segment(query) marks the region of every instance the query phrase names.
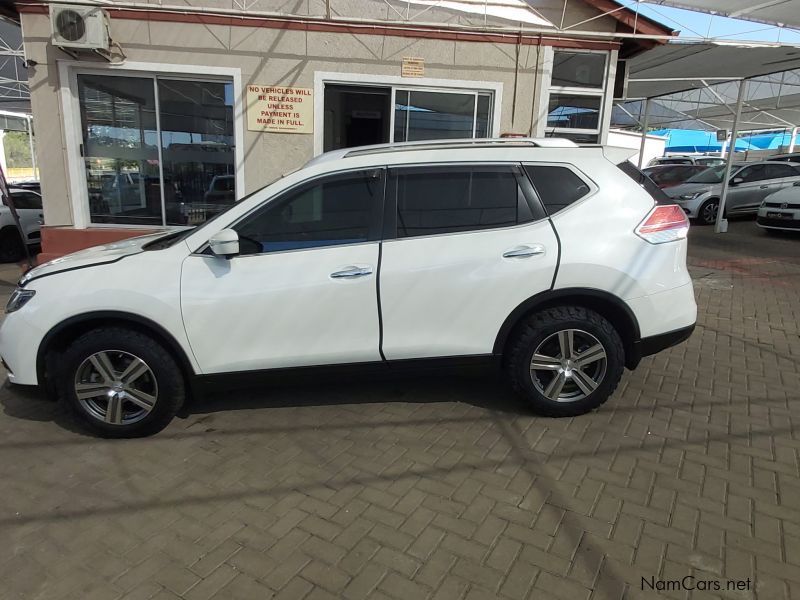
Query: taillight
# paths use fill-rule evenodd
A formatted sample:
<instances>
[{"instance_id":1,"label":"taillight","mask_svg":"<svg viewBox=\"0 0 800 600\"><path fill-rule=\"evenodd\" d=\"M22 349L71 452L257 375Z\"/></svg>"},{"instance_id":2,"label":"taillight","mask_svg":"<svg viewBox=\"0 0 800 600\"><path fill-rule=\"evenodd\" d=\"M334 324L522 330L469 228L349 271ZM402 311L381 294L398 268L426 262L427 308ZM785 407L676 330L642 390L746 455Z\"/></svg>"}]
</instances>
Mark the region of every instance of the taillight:
<instances>
[{"instance_id":1,"label":"taillight","mask_svg":"<svg viewBox=\"0 0 800 600\"><path fill-rule=\"evenodd\" d=\"M676 204L656 205L635 230L636 234L649 243L658 244L686 238L689 228L689 222L682 208Z\"/></svg>"}]
</instances>

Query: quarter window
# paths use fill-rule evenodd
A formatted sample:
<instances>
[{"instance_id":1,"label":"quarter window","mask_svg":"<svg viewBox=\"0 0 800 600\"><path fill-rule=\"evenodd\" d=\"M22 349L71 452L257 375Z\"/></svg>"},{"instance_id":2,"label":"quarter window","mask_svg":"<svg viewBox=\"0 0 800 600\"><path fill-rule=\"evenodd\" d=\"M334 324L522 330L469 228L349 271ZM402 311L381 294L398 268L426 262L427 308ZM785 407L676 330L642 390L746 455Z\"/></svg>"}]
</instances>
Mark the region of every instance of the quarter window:
<instances>
[{"instance_id":1,"label":"quarter window","mask_svg":"<svg viewBox=\"0 0 800 600\"><path fill-rule=\"evenodd\" d=\"M29 192L11 192L12 198L14 203L15 209L42 209L42 200L40 195Z\"/></svg>"},{"instance_id":2,"label":"quarter window","mask_svg":"<svg viewBox=\"0 0 800 600\"><path fill-rule=\"evenodd\" d=\"M371 232L375 230L374 217L382 205L383 182L382 171L373 170L347 174L312 183L273 201L255 214L246 218L233 228L239 233L241 254L254 254L364 242L372 238Z\"/></svg>"},{"instance_id":3,"label":"quarter window","mask_svg":"<svg viewBox=\"0 0 800 600\"><path fill-rule=\"evenodd\" d=\"M394 172L393 188L397 204L397 237L401 238L477 230L515 225L533 219L533 213L518 183L515 171L507 167L445 167L441 168L398 170Z\"/></svg>"},{"instance_id":4,"label":"quarter window","mask_svg":"<svg viewBox=\"0 0 800 600\"><path fill-rule=\"evenodd\" d=\"M590 187L577 175L570 168L555 166L525 165L525 170L532 182L544 206L551 215L565 208L590 193Z\"/></svg>"}]
</instances>

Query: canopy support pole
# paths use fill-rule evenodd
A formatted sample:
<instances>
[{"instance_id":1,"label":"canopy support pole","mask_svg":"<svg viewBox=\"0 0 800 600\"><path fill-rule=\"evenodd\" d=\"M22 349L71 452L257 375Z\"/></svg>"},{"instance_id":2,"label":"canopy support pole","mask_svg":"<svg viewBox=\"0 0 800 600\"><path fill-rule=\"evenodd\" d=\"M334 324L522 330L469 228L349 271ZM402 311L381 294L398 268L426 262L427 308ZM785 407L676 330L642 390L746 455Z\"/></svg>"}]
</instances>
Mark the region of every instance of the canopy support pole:
<instances>
[{"instance_id":1,"label":"canopy support pole","mask_svg":"<svg viewBox=\"0 0 800 600\"><path fill-rule=\"evenodd\" d=\"M649 120L650 98L646 98L644 106L644 112L642 124L642 132L638 160L638 168L641 169L643 165L643 161L648 129Z\"/></svg>"},{"instance_id":2,"label":"canopy support pole","mask_svg":"<svg viewBox=\"0 0 800 600\"><path fill-rule=\"evenodd\" d=\"M726 200L735 152L735 146L737 141L739 121L748 83L748 79L741 79L739 87L737 101L732 126L731 137L728 146L728 151L725 170L722 181L722 185L715 227L715 233L722 233L727 232L728 221L724 218Z\"/></svg>"},{"instance_id":3,"label":"canopy support pole","mask_svg":"<svg viewBox=\"0 0 800 600\"><path fill-rule=\"evenodd\" d=\"M798 133L798 130L800 130L800 127L794 127L791 132L791 136L789 145L788 149L788 153L792 153L794 151L795 145L795 140Z\"/></svg>"}]
</instances>

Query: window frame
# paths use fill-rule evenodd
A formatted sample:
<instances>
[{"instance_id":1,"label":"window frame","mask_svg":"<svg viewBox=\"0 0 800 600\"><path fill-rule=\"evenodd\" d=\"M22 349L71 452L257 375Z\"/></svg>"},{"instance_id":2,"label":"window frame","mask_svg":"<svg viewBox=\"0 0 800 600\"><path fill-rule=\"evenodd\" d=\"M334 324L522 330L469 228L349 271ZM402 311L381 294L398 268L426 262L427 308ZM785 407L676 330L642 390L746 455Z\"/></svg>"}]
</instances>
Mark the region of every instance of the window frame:
<instances>
[{"instance_id":1,"label":"window frame","mask_svg":"<svg viewBox=\"0 0 800 600\"><path fill-rule=\"evenodd\" d=\"M603 143L602 134L606 120L607 107L611 101L608 97L609 90L613 88L609 83L615 55L607 50L592 50L559 48L551 50L549 75L550 79L546 94L543 98L544 128L544 137L557 137L561 134L596 136L596 143ZM555 55L559 52L574 54L602 54L606 58L603 70L603 85L597 88L589 87L562 86L552 85L552 77L555 60ZM558 94L598 98L599 102L597 128L550 127L547 122L550 112L549 105L551 97Z\"/></svg>"},{"instance_id":2,"label":"window frame","mask_svg":"<svg viewBox=\"0 0 800 600\"><path fill-rule=\"evenodd\" d=\"M288 200L312 187L330 181L345 179L354 173L374 171L380 172L381 185L378 194L379 198L371 212L367 240L342 244L331 244L265 252L235 255L232 259L260 256L270 256L288 253L321 250L335 248L361 245L380 242L383 229L383 221L385 210L388 173L386 166L352 168L340 171L324 173L299 182L279 192L275 195L265 200L225 227L225 229L234 229L247 219L257 217L260 213ZM207 256L211 254L210 247L210 242L204 242L193 254Z\"/></svg>"},{"instance_id":3,"label":"window frame","mask_svg":"<svg viewBox=\"0 0 800 600\"><path fill-rule=\"evenodd\" d=\"M525 175L521 164L517 162L449 162L445 163L415 163L388 165L386 174L384 200L383 231L382 241L404 241L446 236L471 234L529 226L547 219L547 214L529 180ZM532 219L524 222L500 226L404 237L397 236L397 217L398 213L396 172L401 171L416 171L446 169L448 168L472 169L483 168L508 169L516 178L518 188L532 215Z\"/></svg>"},{"instance_id":4,"label":"window frame","mask_svg":"<svg viewBox=\"0 0 800 600\"><path fill-rule=\"evenodd\" d=\"M66 141L67 180L72 226L77 229L123 229L169 231L181 226L164 225L164 216L162 207L162 225L152 225L117 223L92 223L84 160L80 150L83 143L80 102L78 91L78 75L85 74L90 75L132 77L152 79L157 92L157 78L180 79L197 82L233 83L233 117L234 161L236 184L236 202L246 196L244 162L244 107L241 68L149 62L127 61L120 66L95 62L57 59L56 63L58 68L59 84L58 92L63 116L63 124ZM163 196L163 178L160 190Z\"/></svg>"},{"instance_id":5,"label":"window frame","mask_svg":"<svg viewBox=\"0 0 800 600\"><path fill-rule=\"evenodd\" d=\"M315 157L323 153L324 143L324 94L326 85L348 85L360 87L391 87L390 114L390 140L394 137L396 91L401 90L460 93L472 94L477 93L488 93L492 97L489 115L489 137L499 135L501 123L501 110L503 99L503 83L499 81L466 80L431 78L411 78L399 76L317 71L314 75L314 95L316 99L314 106L314 128L313 153Z\"/></svg>"}]
</instances>

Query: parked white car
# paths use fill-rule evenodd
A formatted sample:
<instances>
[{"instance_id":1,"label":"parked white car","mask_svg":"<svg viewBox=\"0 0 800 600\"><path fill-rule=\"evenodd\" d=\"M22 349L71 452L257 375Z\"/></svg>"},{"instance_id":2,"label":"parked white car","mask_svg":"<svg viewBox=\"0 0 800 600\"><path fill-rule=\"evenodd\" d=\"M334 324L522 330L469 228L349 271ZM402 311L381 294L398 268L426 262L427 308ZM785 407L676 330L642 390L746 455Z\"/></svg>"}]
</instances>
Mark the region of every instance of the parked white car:
<instances>
[{"instance_id":1,"label":"parked white car","mask_svg":"<svg viewBox=\"0 0 800 600\"><path fill-rule=\"evenodd\" d=\"M393 364L497 362L513 386L541 415L574 416L598 407L615 391L625 366L634 369L642 357L683 341L693 332L697 308L686 264L688 222L682 210L627 161L630 150L578 146L569 141L513 139L412 143L334 151L249 196L201 227L147 236L82 251L31 270L10 299L0 334L0 353L13 383L45 386L55 392L90 429L103 436L142 436L163 429L192 390L217 377L317 366L352 365L382 369Z\"/></svg>"},{"instance_id":2,"label":"parked white car","mask_svg":"<svg viewBox=\"0 0 800 600\"><path fill-rule=\"evenodd\" d=\"M757 224L768 232L775 231L800 231L800 180L791 186L782 189L766 197L759 208L757 215Z\"/></svg>"},{"instance_id":3,"label":"parked white car","mask_svg":"<svg viewBox=\"0 0 800 600\"><path fill-rule=\"evenodd\" d=\"M5 263L23 260L25 253L24 245L35 246L41 242L41 226L43 222L42 201L40 194L32 190L10 187L8 191L11 195L25 236L23 240L12 216L10 209L4 202L0 208L0 262Z\"/></svg>"}]
</instances>

